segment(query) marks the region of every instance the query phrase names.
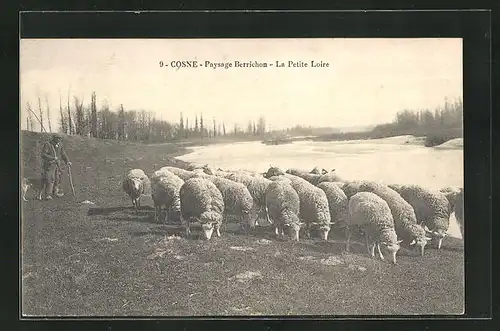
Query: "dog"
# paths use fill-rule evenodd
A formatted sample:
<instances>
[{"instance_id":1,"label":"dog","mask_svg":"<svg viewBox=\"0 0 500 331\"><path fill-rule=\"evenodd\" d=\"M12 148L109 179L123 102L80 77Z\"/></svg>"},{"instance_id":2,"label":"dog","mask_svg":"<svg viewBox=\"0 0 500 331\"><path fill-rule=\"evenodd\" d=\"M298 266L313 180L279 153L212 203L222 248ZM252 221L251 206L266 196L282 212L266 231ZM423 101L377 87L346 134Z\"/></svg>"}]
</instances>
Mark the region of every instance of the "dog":
<instances>
[{"instance_id":1,"label":"dog","mask_svg":"<svg viewBox=\"0 0 500 331\"><path fill-rule=\"evenodd\" d=\"M23 178L21 185L22 193L22 197L23 201L29 201L26 199L26 195L29 189L35 190L36 195L37 200L42 200L42 195L44 188L44 186L41 178Z\"/></svg>"}]
</instances>

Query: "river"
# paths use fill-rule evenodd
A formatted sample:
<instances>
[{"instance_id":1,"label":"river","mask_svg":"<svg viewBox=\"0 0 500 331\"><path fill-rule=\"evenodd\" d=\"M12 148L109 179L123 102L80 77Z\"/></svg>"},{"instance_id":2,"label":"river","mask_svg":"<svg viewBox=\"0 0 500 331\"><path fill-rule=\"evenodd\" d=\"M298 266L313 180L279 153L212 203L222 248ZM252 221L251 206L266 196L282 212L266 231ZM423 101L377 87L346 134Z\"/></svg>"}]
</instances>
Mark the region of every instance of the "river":
<instances>
[{"instance_id":1,"label":"river","mask_svg":"<svg viewBox=\"0 0 500 331\"><path fill-rule=\"evenodd\" d=\"M463 187L463 149L448 149L444 150L425 147L419 144L412 144L407 136L374 140L333 142L321 142L303 141L280 145L265 145L259 142L246 142L195 147L190 148L192 152L178 157L185 161L200 163L206 163L214 167L220 167L224 169L245 169L264 172L272 165L285 169L291 168L312 169L315 165L328 170L335 169L341 177L350 180L370 180L385 183L414 184L433 189L437 189L447 186L456 186ZM460 232L453 214L450 225L449 235L460 238Z\"/></svg>"}]
</instances>

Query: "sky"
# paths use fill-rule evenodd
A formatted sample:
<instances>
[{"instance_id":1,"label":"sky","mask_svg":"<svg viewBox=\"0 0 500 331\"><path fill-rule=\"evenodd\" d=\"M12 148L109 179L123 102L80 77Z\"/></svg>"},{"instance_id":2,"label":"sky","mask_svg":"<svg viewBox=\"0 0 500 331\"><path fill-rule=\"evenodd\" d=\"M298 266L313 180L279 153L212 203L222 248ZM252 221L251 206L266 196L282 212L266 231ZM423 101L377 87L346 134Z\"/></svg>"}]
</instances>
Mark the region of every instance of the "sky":
<instances>
[{"instance_id":1,"label":"sky","mask_svg":"<svg viewBox=\"0 0 500 331\"><path fill-rule=\"evenodd\" d=\"M397 112L406 109L432 109L443 104L445 96L450 99L462 97L462 39L454 38L371 39L308 38L304 39L20 39L20 113L21 127L26 129L27 103L37 109L39 96L45 112L45 97L49 104L53 132L59 119L59 102L61 96L64 106L68 94L82 98L85 105L90 102L92 90L96 92L98 108L105 102L115 111L122 103L125 110L144 110L154 112L158 119L178 122L181 112L194 124L194 116L202 114L206 122L213 118L231 128L235 124L246 128L248 121L257 121L262 114L273 130L297 125L331 127L370 125L391 122ZM233 68L173 68L170 61L188 61L195 60L204 65L205 61L233 63ZM234 68L234 61L246 62L255 61L275 64L266 68ZM308 67L288 67L288 61L308 63ZM328 67L310 67L311 61L329 63ZM276 67L276 61L283 62L285 67ZM160 67L160 61L170 65Z\"/></svg>"}]
</instances>

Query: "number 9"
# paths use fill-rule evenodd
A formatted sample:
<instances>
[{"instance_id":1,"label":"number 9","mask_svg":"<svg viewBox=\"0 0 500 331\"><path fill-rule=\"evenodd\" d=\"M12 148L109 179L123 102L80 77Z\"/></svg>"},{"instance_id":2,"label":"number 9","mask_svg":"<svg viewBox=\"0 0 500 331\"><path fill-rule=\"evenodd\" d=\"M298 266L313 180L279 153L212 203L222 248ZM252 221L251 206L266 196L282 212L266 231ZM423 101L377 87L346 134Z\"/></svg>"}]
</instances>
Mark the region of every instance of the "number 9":
<instances>
[{"instance_id":1,"label":"number 9","mask_svg":"<svg viewBox=\"0 0 500 331\"><path fill-rule=\"evenodd\" d=\"M159 63L160 67L163 67L164 65L163 61L160 61Z\"/></svg>"}]
</instances>

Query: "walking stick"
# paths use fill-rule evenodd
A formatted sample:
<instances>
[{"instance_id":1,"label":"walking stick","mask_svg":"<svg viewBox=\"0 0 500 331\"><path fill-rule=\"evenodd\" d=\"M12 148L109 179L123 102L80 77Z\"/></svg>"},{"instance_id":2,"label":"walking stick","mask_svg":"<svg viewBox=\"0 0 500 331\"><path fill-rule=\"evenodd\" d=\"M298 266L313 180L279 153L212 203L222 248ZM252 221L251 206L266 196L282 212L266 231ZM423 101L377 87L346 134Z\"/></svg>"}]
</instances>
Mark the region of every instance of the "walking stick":
<instances>
[{"instance_id":1,"label":"walking stick","mask_svg":"<svg viewBox=\"0 0 500 331\"><path fill-rule=\"evenodd\" d=\"M75 191L72 178L71 170L71 166L68 165L68 173L70 185L72 192L72 193L75 198L76 194L75 196Z\"/></svg>"}]
</instances>

